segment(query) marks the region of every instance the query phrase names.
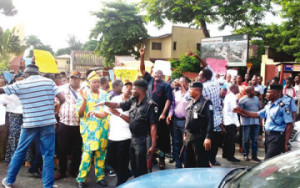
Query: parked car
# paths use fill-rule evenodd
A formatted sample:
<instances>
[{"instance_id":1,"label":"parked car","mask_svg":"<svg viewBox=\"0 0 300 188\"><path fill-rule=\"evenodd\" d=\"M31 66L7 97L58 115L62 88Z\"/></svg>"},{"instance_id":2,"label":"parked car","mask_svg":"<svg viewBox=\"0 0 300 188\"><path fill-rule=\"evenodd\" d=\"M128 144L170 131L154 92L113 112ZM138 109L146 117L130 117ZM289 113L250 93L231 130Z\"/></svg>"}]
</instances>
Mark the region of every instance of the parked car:
<instances>
[{"instance_id":1,"label":"parked car","mask_svg":"<svg viewBox=\"0 0 300 188\"><path fill-rule=\"evenodd\" d=\"M300 150L297 150L285 153L257 164L250 168L196 168L176 169L160 171L144 175L127 182L119 186L121 188L137 188L160 187L164 188L183 187L194 187L217 188L270 188L295 188L300 187Z\"/></svg>"},{"instance_id":2,"label":"parked car","mask_svg":"<svg viewBox=\"0 0 300 188\"><path fill-rule=\"evenodd\" d=\"M300 149L300 121L296 121L298 122L295 122L294 129L292 133L291 137L289 141L289 146L291 150L295 150Z\"/></svg>"}]
</instances>

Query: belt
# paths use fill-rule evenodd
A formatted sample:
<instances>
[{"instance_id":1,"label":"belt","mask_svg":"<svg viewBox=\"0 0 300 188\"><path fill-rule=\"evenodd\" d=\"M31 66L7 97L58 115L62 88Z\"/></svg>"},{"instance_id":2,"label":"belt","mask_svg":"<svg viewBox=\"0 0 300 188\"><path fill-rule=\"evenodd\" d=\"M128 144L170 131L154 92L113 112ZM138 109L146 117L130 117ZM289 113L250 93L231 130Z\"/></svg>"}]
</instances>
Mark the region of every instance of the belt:
<instances>
[{"instance_id":1,"label":"belt","mask_svg":"<svg viewBox=\"0 0 300 188\"><path fill-rule=\"evenodd\" d=\"M265 134L268 135L283 135L284 133L284 131L265 131Z\"/></svg>"},{"instance_id":2,"label":"belt","mask_svg":"<svg viewBox=\"0 0 300 188\"><path fill-rule=\"evenodd\" d=\"M186 120L186 118L185 117L181 118L179 118L175 116L176 119L181 120Z\"/></svg>"}]
</instances>

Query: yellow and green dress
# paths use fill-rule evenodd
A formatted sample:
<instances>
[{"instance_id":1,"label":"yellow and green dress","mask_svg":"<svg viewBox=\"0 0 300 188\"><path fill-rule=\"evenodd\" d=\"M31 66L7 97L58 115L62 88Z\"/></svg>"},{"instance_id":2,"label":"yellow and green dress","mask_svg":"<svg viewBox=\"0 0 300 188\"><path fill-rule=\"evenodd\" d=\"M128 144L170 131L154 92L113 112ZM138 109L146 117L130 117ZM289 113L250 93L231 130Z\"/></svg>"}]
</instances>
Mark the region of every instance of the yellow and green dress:
<instances>
[{"instance_id":1,"label":"yellow and green dress","mask_svg":"<svg viewBox=\"0 0 300 188\"><path fill-rule=\"evenodd\" d=\"M108 137L109 117L108 115L106 118L100 119L96 117L86 117L87 113L93 111L99 112L103 112L104 108L103 106L98 107L94 108L94 105L103 101L108 101L109 97L108 93L103 90L100 90L100 94L93 94L89 89L88 93L87 102L84 113L83 117L80 118L80 132L82 137L83 145L83 150L81 163L79 169L79 173L77 178L77 182L84 182L90 169L92 159L94 156L95 174L98 181L102 180L105 176L103 171L104 167L104 162L106 157ZM76 109L77 115L83 100L82 98L78 98L76 104Z\"/></svg>"}]
</instances>

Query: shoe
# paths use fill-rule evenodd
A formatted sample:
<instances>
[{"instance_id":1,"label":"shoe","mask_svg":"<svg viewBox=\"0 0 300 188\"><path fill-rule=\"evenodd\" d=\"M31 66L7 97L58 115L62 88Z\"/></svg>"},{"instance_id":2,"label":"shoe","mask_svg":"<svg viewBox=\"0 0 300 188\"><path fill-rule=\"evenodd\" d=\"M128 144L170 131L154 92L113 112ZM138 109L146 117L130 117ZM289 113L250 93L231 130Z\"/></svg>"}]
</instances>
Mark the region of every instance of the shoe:
<instances>
[{"instance_id":1,"label":"shoe","mask_svg":"<svg viewBox=\"0 0 300 188\"><path fill-rule=\"evenodd\" d=\"M116 176L116 172L112 169L110 171L109 169L108 176L112 177Z\"/></svg>"},{"instance_id":2,"label":"shoe","mask_svg":"<svg viewBox=\"0 0 300 188\"><path fill-rule=\"evenodd\" d=\"M27 167L27 168L31 166L32 165L28 162L25 162L25 167Z\"/></svg>"},{"instance_id":3,"label":"shoe","mask_svg":"<svg viewBox=\"0 0 300 188\"><path fill-rule=\"evenodd\" d=\"M83 182L79 182L78 184L78 188L84 188L85 186Z\"/></svg>"},{"instance_id":4,"label":"shoe","mask_svg":"<svg viewBox=\"0 0 300 188\"><path fill-rule=\"evenodd\" d=\"M107 186L107 182L103 179L99 181L98 180L97 184L103 186L101 187L106 187Z\"/></svg>"},{"instance_id":5,"label":"shoe","mask_svg":"<svg viewBox=\"0 0 300 188\"><path fill-rule=\"evenodd\" d=\"M235 158L236 157L232 157L232 158L227 159L228 161L235 162L240 162L240 160Z\"/></svg>"},{"instance_id":6,"label":"shoe","mask_svg":"<svg viewBox=\"0 0 300 188\"><path fill-rule=\"evenodd\" d=\"M261 162L261 160L256 157L252 157L252 161L253 160L257 162Z\"/></svg>"},{"instance_id":7,"label":"shoe","mask_svg":"<svg viewBox=\"0 0 300 188\"><path fill-rule=\"evenodd\" d=\"M250 161L249 157L248 156L244 156L244 160L246 161Z\"/></svg>"},{"instance_id":8,"label":"shoe","mask_svg":"<svg viewBox=\"0 0 300 188\"><path fill-rule=\"evenodd\" d=\"M6 182L6 178L5 177L2 181L2 185L6 188L12 188L12 185L11 184L7 184Z\"/></svg>"},{"instance_id":9,"label":"shoe","mask_svg":"<svg viewBox=\"0 0 300 188\"><path fill-rule=\"evenodd\" d=\"M66 175L62 175L59 173L55 175L54 180L56 181L61 179L66 178Z\"/></svg>"},{"instance_id":10,"label":"shoe","mask_svg":"<svg viewBox=\"0 0 300 188\"><path fill-rule=\"evenodd\" d=\"M42 174L38 171L34 171L32 172L28 171L33 177L37 178L41 178L42 176Z\"/></svg>"},{"instance_id":11,"label":"shoe","mask_svg":"<svg viewBox=\"0 0 300 188\"><path fill-rule=\"evenodd\" d=\"M175 159L174 158L170 158L169 161L169 163L174 163L175 161Z\"/></svg>"},{"instance_id":12,"label":"shoe","mask_svg":"<svg viewBox=\"0 0 300 188\"><path fill-rule=\"evenodd\" d=\"M221 166L221 165L218 161L214 161L216 162L212 163L213 166Z\"/></svg>"},{"instance_id":13,"label":"shoe","mask_svg":"<svg viewBox=\"0 0 300 188\"><path fill-rule=\"evenodd\" d=\"M159 163L159 168L160 170L164 170L165 168L165 161L164 160L160 160Z\"/></svg>"}]
</instances>

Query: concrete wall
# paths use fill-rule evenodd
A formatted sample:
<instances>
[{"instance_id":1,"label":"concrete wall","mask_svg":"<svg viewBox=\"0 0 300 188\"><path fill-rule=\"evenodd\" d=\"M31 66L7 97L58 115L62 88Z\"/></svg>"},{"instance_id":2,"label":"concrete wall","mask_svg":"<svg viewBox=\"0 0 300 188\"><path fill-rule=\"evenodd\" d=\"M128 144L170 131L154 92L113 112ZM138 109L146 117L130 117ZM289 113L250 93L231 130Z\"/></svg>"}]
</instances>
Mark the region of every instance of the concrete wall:
<instances>
[{"instance_id":1,"label":"concrete wall","mask_svg":"<svg viewBox=\"0 0 300 188\"><path fill-rule=\"evenodd\" d=\"M57 58L56 60L59 73L60 72L64 72L69 73L70 69L70 64L66 62L70 62L70 59L62 58Z\"/></svg>"},{"instance_id":2,"label":"concrete wall","mask_svg":"<svg viewBox=\"0 0 300 188\"><path fill-rule=\"evenodd\" d=\"M169 59L173 56L171 56L172 52L172 39L171 37L167 37L165 38L161 38L149 39L145 41L145 47L146 45L145 54L145 58L146 60L153 59L160 59L158 58L165 59ZM152 50L152 43L154 42L161 43L161 50Z\"/></svg>"}]
</instances>

